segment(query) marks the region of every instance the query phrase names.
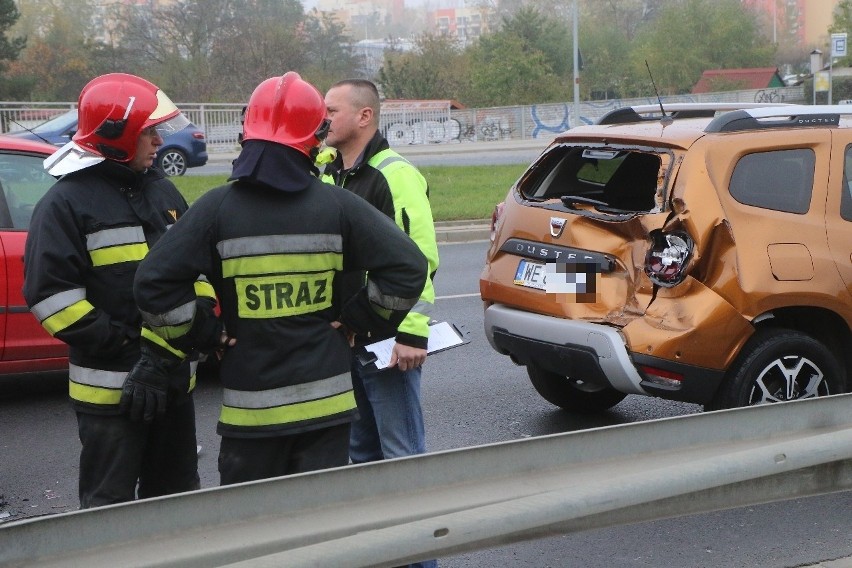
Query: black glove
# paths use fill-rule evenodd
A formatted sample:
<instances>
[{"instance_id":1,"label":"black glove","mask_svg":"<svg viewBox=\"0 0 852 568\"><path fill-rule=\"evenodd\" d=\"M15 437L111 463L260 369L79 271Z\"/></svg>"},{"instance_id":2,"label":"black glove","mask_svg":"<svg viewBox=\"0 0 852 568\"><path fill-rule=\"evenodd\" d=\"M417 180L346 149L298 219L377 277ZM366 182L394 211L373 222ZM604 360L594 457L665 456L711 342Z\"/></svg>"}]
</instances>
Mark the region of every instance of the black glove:
<instances>
[{"instance_id":1,"label":"black glove","mask_svg":"<svg viewBox=\"0 0 852 568\"><path fill-rule=\"evenodd\" d=\"M170 382L170 376L180 365L182 360L144 339L141 342L141 357L128 374L124 382L120 402L120 408L123 413L129 411L130 420L150 422L158 415L164 414L166 409L168 387Z\"/></svg>"},{"instance_id":2,"label":"black glove","mask_svg":"<svg viewBox=\"0 0 852 568\"><path fill-rule=\"evenodd\" d=\"M221 338L225 331L224 325L209 306L198 299L194 320L188 333L182 337L170 341L170 345L185 352L189 352L194 349L204 353L210 353L222 347Z\"/></svg>"}]
</instances>

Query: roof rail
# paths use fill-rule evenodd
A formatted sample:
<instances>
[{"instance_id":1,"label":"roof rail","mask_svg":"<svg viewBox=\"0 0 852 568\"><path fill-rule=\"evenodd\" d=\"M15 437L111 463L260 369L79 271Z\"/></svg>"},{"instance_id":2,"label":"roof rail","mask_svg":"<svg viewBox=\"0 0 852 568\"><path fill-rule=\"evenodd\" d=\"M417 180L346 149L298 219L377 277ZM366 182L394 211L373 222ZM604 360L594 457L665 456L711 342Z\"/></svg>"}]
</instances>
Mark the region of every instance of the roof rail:
<instances>
[{"instance_id":1,"label":"roof rail","mask_svg":"<svg viewBox=\"0 0 852 568\"><path fill-rule=\"evenodd\" d=\"M678 103L662 104L663 109L674 119L697 118L713 118L717 112L725 112L745 109L767 107L777 108L779 103L751 103L747 102L731 103ZM597 125L618 124L659 121L662 115L660 104L649 104L618 108L599 118Z\"/></svg>"},{"instance_id":2,"label":"roof rail","mask_svg":"<svg viewBox=\"0 0 852 568\"><path fill-rule=\"evenodd\" d=\"M727 132L747 130L779 128L812 127L835 127L839 125L841 115L852 115L852 105L799 105L777 106L736 111L719 116L711 121L705 129L705 132Z\"/></svg>"}]
</instances>

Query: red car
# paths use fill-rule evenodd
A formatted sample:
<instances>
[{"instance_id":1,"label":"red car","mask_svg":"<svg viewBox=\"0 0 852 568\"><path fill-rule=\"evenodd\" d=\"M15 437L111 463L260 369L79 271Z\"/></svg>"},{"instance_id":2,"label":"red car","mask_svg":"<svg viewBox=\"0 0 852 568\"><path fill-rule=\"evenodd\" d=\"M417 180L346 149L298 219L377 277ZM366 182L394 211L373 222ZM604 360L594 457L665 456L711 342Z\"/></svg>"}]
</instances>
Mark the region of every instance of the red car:
<instances>
[{"instance_id":1,"label":"red car","mask_svg":"<svg viewBox=\"0 0 852 568\"><path fill-rule=\"evenodd\" d=\"M58 149L53 145L7 136L0 136L0 374L10 374L64 370L68 367L67 346L49 335L30 312L22 295L23 275L23 256L28 227L35 203L43 196L56 180L43 170L43 160Z\"/></svg>"}]
</instances>

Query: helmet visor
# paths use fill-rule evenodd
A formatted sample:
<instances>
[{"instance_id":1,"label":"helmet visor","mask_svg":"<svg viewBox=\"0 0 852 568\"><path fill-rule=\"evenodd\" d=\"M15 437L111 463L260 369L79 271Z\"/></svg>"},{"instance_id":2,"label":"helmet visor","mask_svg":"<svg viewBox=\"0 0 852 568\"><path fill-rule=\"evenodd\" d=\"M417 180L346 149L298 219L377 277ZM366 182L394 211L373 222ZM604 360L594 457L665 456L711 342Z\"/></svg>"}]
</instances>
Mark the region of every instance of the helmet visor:
<instances>
[{"instance_id":1,"label":"helmet visor","mask_svg":"<svg viewBox=\"0 0 852 568\"><path fill-rule=\"evenodd\" d=\"M164 138L181 130L188 126L190 123L189 119L184 114L181 113L163 122L153 125L159 135Z\"/></svg>"},{"instance_id":2,"label":"helmet visor","mask_svg":"<svg viewBox=\"0 0 852 568\"><path fill-rule=\"evenodd\" d=\"M144 125L146 127L154 126L160 136L165 137L185 128L190 122L180 111L167 95L159 89L156 94L157 102L157 106L147 119Z\"/></svg>"}]
</instances>

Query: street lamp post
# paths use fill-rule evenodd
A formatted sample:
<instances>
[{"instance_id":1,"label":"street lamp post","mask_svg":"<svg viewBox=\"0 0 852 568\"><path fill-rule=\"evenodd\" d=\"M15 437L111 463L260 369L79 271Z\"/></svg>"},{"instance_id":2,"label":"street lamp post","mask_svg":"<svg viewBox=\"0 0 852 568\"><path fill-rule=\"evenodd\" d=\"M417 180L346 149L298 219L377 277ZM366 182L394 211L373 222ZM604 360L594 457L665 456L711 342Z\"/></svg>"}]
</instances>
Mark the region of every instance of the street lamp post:
<instances>
[{"instance_id":1,"label":"street lamp post","mask_svg":"<svg viewBox=\"0 0 852 568\"><path fill-rule=\"evenodd\" d=\"M577 0L573 0L573 8L572 12L573 18L573 84L574 106L574 125L577 126L580 124L579 103L580 96L579 81L579 56L578 33L578 13Z\"/></svg>"},{"instance_id":2,"label":"street lamp post","mask_svg":"<svg viewBox=\"0 0 852 568\"><path fill-rule=\"evenodd\" d=\"M814 49L810 54L810 70L812 75L813 85L813 104L816 105L816 83L817 79L816 74L822 70L822 51L818 49Z\"/></svg>"}]
</instances>

